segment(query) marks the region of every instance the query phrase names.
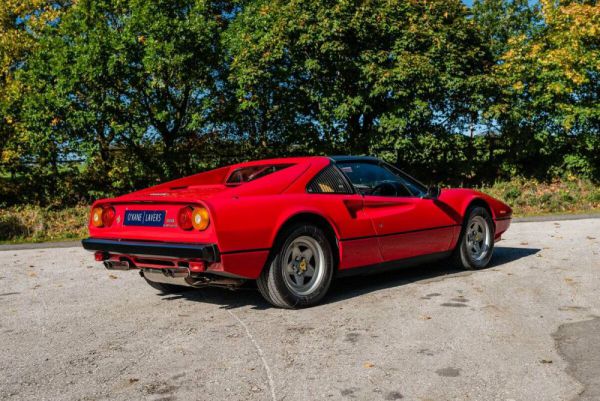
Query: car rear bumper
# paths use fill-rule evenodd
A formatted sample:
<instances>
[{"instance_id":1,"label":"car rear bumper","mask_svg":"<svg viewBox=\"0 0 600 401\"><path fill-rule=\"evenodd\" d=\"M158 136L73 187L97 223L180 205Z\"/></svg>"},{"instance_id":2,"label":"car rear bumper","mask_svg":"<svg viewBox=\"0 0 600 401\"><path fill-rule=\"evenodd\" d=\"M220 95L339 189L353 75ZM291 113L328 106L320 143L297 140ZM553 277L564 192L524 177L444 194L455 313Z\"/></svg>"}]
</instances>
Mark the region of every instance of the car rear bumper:
<instances>
[{"instance_id":1,"label":"car rear bumper","mask_svg":"<svg viewBox=\"0 0 600 401\"><path fill-rule=\"evenodd\" d=\"M81 241L83 248L89 251L100 251L104 252L124 255L145 256L168 258L193 259L201 260L210 263L220 262L220 254L216 245L208 243L170 243L158 242L136 241L127 241L92 238L88 238Z\"/></svg>"}]
</instances>

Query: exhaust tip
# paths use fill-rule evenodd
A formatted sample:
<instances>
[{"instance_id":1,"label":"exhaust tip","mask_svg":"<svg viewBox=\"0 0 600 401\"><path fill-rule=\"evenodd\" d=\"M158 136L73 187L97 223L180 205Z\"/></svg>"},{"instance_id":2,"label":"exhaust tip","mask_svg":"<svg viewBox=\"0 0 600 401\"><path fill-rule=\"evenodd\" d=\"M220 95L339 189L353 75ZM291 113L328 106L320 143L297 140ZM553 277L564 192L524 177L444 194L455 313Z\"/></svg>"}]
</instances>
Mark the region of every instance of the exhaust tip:
<instances>
[{"instance_id":1,"label":"exhaust tip","mask_svg":"<svg viewBox=\"0 0 600 401\"><path fill-rule=\"evenodd\" d=\"M130 266L128 261L103 261L104 265L106 269L111 270L129 270Z\"/></svg>"}]
</instances>

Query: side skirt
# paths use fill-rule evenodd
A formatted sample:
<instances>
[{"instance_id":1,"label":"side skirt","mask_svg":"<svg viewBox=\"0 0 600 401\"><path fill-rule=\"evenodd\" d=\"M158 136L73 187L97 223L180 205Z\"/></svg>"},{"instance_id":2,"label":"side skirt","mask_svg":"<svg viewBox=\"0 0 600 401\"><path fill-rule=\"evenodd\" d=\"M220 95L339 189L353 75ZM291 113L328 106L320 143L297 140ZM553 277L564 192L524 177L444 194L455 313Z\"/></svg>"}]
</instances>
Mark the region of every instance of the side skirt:
<instances>
[{"instance_id":1,"label":"side skirt","mask_svg":"<svg viewBox=\"0 0 600 401\"><path fill-rule=\"evenodd\" d=\"M403 268L412 267L445 259L451 256L452 250L448 251L430 254L422 255L415 257L391 261L355 268L339 270L337 272L337 277L346 277L360 275L369 275L381 273Z\"/></svg>"}]
</instances>

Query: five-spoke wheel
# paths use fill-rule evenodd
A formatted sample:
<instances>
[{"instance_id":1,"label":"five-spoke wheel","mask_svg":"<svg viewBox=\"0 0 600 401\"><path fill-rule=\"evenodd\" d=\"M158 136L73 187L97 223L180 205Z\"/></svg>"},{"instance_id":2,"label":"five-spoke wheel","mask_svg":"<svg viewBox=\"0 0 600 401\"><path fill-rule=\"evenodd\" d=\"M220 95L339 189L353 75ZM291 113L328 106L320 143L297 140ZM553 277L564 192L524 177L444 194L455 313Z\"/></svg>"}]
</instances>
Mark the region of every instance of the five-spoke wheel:
<instances>
[{"instance_id":1,"label":"five-spoke wheel","mask_svg":"<svg viewBox=\"0 0 600 401\"><path fill-rule=\"evenodd\" d=\"M305 307L317 304L327 291L330 285L334 269L333 262L332 245L322 229L314 225L302 224L297 224L290 227L280 235L278 245L266 267L257 281L258 288L263 296L273 305L284 308Z\"/></svg>"},{"instance_id":2,"label":"five-spoke wheel","mask_svg":"<svg viewBox=\"0 0 600 401\"><path fill-rule=\"evenodd\" d=\"M309 295L318 288L324 277L325 269L325 259L322 248L318 242L312 237L308 236L303 236L297 238L291 242L286 250L284 255L285 271L284 277L286 285L295 294L299 296Z\"/></svg>"},{"instance_id":3,"label":"five-spoke wheel","mask_svg":"<svg viewBox=\"0 0 600 401\"><path fill-rule=\"evenodd\" d=\"M455 261L458 266L468 269L484 268L488 264L492 256L494 244L494 225L489 212L485 207L476 206L468 209L460 237L453 255Z\"/></svg>"}]
</instances>

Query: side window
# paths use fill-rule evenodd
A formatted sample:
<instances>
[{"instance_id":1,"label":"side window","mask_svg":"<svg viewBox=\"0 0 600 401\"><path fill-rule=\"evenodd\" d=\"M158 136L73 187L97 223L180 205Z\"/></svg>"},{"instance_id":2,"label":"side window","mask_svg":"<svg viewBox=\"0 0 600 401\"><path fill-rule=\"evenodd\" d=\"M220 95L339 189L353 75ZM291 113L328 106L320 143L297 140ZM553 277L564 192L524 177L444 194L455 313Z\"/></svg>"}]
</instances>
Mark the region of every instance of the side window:
<instances>
[{"instance_id":1,"label":"side window","mask_svg":"<svg viewBox=\"0 0 600 401\"><path fill-rule=\"evenodd\" d=\"M398 197L404 197L419 196L411 191L403 177L396 174L384 166L374 163L354 162L338 163L340 169L349 179L357 190L364 195L368 195Z\"/></svg>"},{"instance_id":2,"label":"side window","mask_svg":"<svg viewBox=\"0 0 600 401\"><path fill-rule=\"evenodd\" d=\"M335 166L329 166L320 172L307 186L307 192L312 193L351 194L354 192L348 182Z\"/></svg>"},{"instance_id":3,"label":"side window","mask_svg":"<svg viewBox=\"0 0 600 401\"><path fill-rule=\"evenodd\" d=\"M399 178L412 194L413 196L422 197L427 193L427 188L422 184L402 171L391 165L385 164L385 167L391 171Z\"/></svg>"}]
</instances>

